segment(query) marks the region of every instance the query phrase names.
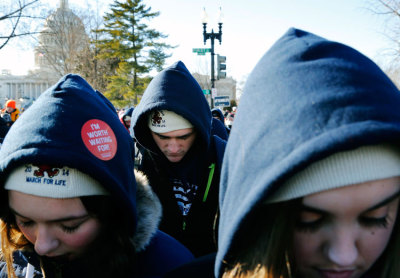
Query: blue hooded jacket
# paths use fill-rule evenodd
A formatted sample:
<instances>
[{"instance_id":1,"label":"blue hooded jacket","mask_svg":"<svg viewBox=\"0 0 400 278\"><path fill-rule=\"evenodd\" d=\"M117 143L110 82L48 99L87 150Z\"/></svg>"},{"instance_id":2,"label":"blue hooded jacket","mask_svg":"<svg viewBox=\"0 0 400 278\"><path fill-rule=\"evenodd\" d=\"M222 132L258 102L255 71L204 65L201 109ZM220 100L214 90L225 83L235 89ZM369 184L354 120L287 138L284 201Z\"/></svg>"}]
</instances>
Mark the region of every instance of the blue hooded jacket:
<instances>
[{"instance_id":1,"label":"blue hooded jacket","mask_svg":"<svg viewBox=\"0 0 400 278\"><path fill-rule=\"evenodd\" d=\"M76 75L67 75L41 95L29 109L21 115L7 135L0 151L0 182L3 183L9 172L17 166L30 163L35 164L45 164L65 166L77 169L99 180L111 194L116 196L121 207L127 214L127 219L132 235L136 227L136 212L135 197L136 185L133 170L133 162L129 154L134 155L134 144L119 120L114 107L100 92L94 90L84 79ZM104 122L103 127L109 127L117 140L115 144L116 151L113 157L99 158L100 152L89 150L85 143L89 143L84 134L83 126L94 118L99 123Z\"/></svg>"},{"instance_id":2,"label":"blue hooded jacket","mask_svg":"<svg viewBox=\"0 0 400 278\"><path fill-rule=\"evenodd\" d=\"M131 123L137 142L143 147L143 160L139 168L147 175L154 190L159 197L163 206L163 218L159 229L168 233L186 245L196 256L216 250L213 238L213 222L217 211L218 203L219 176L226 142L218 137L211 134L211 111L202 91L199 85L182 62L179 61L159 73L149 84L140 102L133 111ZM196 131L196 138L193 144L181 161L173 163L168 160L155 143L148 126L148 114L154 110L169 110L181 115L193 125ZM171 180L177 180L184 186L197 186L190 208L190 212L183 216L174 193ZM210 191L206 190L208 183L209 179ZM215 168L208 168L214 163ZM194 192L191 188L188 192Z\"/></svg>"},{"instance_id":3,"label":"blue hooded jacket","mask_svg":"<svg viewBox=\"0 0 400 278\"><path fill-rule=\"evenodd\" d=\"M218 278L222 275L222 261L228 257L233 242L246 235L242 234L244 222L251 221L257 207L281 185L287 178L300 171L312 163L337 152L349 150L365 145L378 144L386 142L400 142L400 95L398 89L380 69L368 58L348 46L328 40L307 32L292 28L278 40L260 60L250 75L244 90L227 145L221 177L220 198L221 215L219 229L219 248L216 261L215 273Z\"/></svg>"},{"instance_id":4,"label":"blue hooded jacket","mask_svg":"<svg viewBox=\"0 0 400 278\"><path fill-rule=\"evenodd\" d=\"M156 153L158 147L155 145L148 128L147 115L151 110L170 110L182 116L193 124L199 134L206 149L207 149L210 143L211 127L211 111L199 85L181 61L179 61L169 67L156 76L149 84L143 97L138 105L135 109L132 115L132 125L134 129L134 133L137 140L140 144Z\"/></svg>"},{"instance_id":5,"label":"blue hooded jacket","mask_svg":"<svg viewBox=\"0 0 400 278\"><path fill-rule=\"evenodd\" d=\"M217 120L215 117L216 117L220 118L218 120L222 125L223 129L224 127L225 131L221 131L219 126L222 126L214 123L215 121L212 122L212 133L217 135L223 139L226 140L228 140L229 135L230 131L230 128L225 125L225 118L223 112L218 108L213 108L211 111L214 119Z\"/></svg>"},{"instance_id":6,"label":"blue hooded jacket","mask_svg":"<svg viewBox=\"0 0 400 278\"><path fill-rule=\"evenodd\" d=\"M220 120L216 119L217 118L212 118L211 132L212 134L217 136L226 141L227 141L229 136L227 130Z\"/></svg>"},{"instance_id":7,"label":"blue hooded jacket","mask_svg":"<svg viewBox=\"0 0 400 278\"><path fill-rule=\"evenodd\" d=\"M153 110L170 110L182 116L193 124L200 138L200 141L204 150L209 150L211 143L215 143L216 147L215 149L218 160L218 165L222 165L222 158L224 153L225 141L215 137L211 136L211 123L212 119L210 109L201 89L199 85L182 62L178 61L157 75L150 83L140 102L132 114L131 126L134 132L136 140L144 147L154 153L161 154L151 135L148 125L148 113Z\"/></svg>"},{"instance_id":8,"label":"blue hooded jacket","mask_svg":"<svg viewBox=\"0 0 400 278\"><path fill-rule=\"evenodd\" d=\"M139 197L147 201L146 205L151 206L152 192L143 193L137 190L137 184L134 173L134 143L129 134L119 120L115 108L101 93L95 90L79 75L69 74L59 80L59 82L43 93L33 104L13 125L6 137L0 151L0 194L7 194L4 188L4 182L8 175L15 167L25 164L64 166L76 169L93 177L104 186L124 214L129 232L134 240L140 232L141 240L136 246L140 265L148 268L138 271L148 278L152 274L158 277L164 272L192 259L190 252L175 240L157 230L160 213L157 220L147 223L144 228L139 223L138 215L142 218L150 212L149 208L143 212L144 206L139 209L138 204ZM147 229L153 229L145 233L141 233ZM140 184L148 182L144 179Z\"/></svg>"},{"instance_id":9,"label":"blue hooded jacket","mask_svg":"<svg viewBox=\"0 0 400 278\"><path fill-rule=\"evenodd\" d=\"M134 107L132 107L134 106L130 107L124 111L124 113L120 116L120 120L123 125L125 126L128 131L129 131L129 127L127 126L126 125L124 121L126 117L131 117L133 110L134 112Z\"/></svg>"}]
</instances>

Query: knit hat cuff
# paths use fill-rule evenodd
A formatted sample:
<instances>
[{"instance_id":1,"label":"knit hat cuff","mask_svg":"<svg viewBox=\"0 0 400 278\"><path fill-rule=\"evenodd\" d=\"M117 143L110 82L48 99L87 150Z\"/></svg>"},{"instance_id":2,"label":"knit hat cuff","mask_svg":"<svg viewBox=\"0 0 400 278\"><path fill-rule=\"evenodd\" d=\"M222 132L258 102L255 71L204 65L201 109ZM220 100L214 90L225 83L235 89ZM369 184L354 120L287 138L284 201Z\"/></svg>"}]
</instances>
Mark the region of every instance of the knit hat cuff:
<instances>
[{"instance_id":1,"label":"knit hat cuff","mask_svg":"<svg viewBox=\"0 0 400 278\"><path fill-rule=\"evenodd\" d=\"M319 192L350 185L375 180L388 178L396 176L400 176L400 149L393 145L383 144L385 145L364 146L354 150L337 153L310 165L304 170L296 174L283 183L280 187L271 197L267 198L266 203L272 203L294 199Z\"/></svg>"},{"instance_id":2,"label":"knit hat cuff","mask_svg":"<svg viewBox=\"0 0 400 278\"><path fill-rule=\"evenodd\" d=\"M150 113L148 120L148 125L151 130L156 133L164 133L181 129L192 128L193 126L189 121L174 112L166 110L155 110Z\"/></svg>"},{"instance_id":3,"label":"knit hat cuff","mask_svg":"<svg viewBox=\"0 0 400 278\"><path fill-rule=\"evenodd\" d=\"M5 183L5 189L18 191L24 193L37 196L55 198L71 198L83 196L102 195L109 195L108 193L100 183L88 175L72 168L64 167L59 168L46 165L37 166L29 164L18 167L11 172Z\"/></svg>"}]
</instances>

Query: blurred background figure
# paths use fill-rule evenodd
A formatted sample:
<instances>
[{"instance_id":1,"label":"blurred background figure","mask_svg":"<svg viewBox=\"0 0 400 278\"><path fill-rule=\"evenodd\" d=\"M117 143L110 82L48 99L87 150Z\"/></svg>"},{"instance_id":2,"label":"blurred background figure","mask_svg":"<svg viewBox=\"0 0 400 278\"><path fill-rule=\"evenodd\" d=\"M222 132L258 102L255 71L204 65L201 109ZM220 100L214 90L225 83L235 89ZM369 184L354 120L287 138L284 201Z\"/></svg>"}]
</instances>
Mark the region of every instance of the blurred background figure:
<instances>
[{"instance_id":1,"label":"blurred background figure","mask_svg":"<svg viewBox=\"0 0 400 278\"><path fill-rule=\"evenodd\" d=\"M124 112L119 113L119 117L121 122L129 132L131 124L131 118L133 110L134 112L134 107L130 107L130 108L122 111Z\"/></svg>"},{"instance_id":2,"label":"blurred background figure","mask_svg":"<svg viewBox=\"0 0 400 278\"><path fill-rule=\"evenodd\" d=\"M230 128L225 125L225 120L224 113L218 108L214 108L211 110L213 118L217 119L218 120L222 123L226 130L226 132L229 136L230 131Z\"/></svg>"},{"instance_id":3,"label":"blurred background figure","mask_svg":"<svg viewBox=\"0 0 400 278\"><path fill-rule=\"evenodd\" d=\"M20 113L19 109L16 106L16 101L11 99L6 102L5 107L2 112L3 117L8 123L10 127L18 118L20 114Z\"/></svg>"}]
</instances>

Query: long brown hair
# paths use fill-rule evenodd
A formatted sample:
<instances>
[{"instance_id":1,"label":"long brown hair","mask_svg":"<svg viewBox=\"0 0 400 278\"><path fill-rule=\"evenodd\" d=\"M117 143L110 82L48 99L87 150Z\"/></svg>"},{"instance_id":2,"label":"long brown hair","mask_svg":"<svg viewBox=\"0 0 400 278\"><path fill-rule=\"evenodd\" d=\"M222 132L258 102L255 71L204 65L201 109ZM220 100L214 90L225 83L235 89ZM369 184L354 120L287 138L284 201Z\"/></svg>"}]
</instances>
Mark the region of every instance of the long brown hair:
<instances>
[{"instance_id":1,"label":"long brown hair","mask_svg":"<svg viewBox=\"0 0 400 278\"><path fill-rule=\"evenodd\" d=\"M301 199L288 201L264 206L256 210L254 214L250 216L251 220L247 221L241 225L245 227L236 238L224 263L223 278L292 278L297 277L293 254L293 235L296 224ZM400 210L397 215L396 223L392 232L391 238L384 252L375 264L379 267L377 270L379 277L392 278L399 278L400 266L397 255L400 254Z\"/></svg>"},{"instance_id":2,"label":"long brown hair","mask_svg":"<svg viewBox=\"0 0 400 278\"><path fill-rule=\"evenodd\" d=\"M292 213L296 202L286 202L263 206L257 209L250 217L252 219L241 225L247 227L236 237L241 239L233 243L229 256L225 262L225 270L223 276L225 278L263 277L284 278L291 278L290 256L291 252L291 242L293 234L294 224L294 217Z\"/></svg>"},{"instance_id":3,"label":"long brown hair","mask_svg":"<svg viewBox=\"0 0 400 278\"><path fill-rule=\"evenodd\" d=\"M101 231L95 241L89 245L86 251L80 258L88 271L88 277L125 277L129 273L134 273L134 264L136 256L135 247L131 236L127 232L129 229L125 226L127 222L123 215L112 202L110 197L106 196L88 196L81 198L83 204L90 214L99 219L101 226ZM18 250L34 251L33 246L24 236L16 224L14 214L8 209L8 200L3 207L2 212L4 212L0 218L2 259L7 263L7 270L10 278L16 278L13 267L13 253Z\"/></svg>"}]
</instances>

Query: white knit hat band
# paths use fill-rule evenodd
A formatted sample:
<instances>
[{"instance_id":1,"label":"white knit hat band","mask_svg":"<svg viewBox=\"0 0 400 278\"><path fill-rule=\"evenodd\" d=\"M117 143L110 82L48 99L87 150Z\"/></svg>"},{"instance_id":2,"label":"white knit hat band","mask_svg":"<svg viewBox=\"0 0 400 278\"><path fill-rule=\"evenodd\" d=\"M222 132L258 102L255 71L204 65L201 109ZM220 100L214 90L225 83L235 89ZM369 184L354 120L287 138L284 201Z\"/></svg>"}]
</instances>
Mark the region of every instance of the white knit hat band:
<instances>
[{"instance_id":1,"label":"white knit hat band","mask_svg":"<svg viewBox=\"0 0 400 278\"><path fill-rule=\"evenodd\" d=\"M108 193L100 183L88 175L79 171L76 169L65 167L54 167L46 165L42 165L38 166L29 164L18 167L13 170L8 177L5 183L5 189L9 190L13 190L36 196L55 198L70 198L83 196L102 195L109 195Z\"/></svg>"},{"instance_id":2,"label":"white knit hat band","mask_svg":"<svg viewBox=\"0 0 400 278\"><path fill-rule=\"evenodd\" d=\"M150 113L148 120L148 125L151 130L156 133L164 133L181 129L192 128L193 126L189 121L174 112L166 110L155 110Z\"/></svg>"},{"instance_id":3,"label":"white knit hat band","mask_svg":"<svg viewBox=\"0 0 400 278\"><path fill-rule=\"evenodd\" d=\"M393 145L383 144L385 145L364 146L354 150L341 152L332 155L310 165L304 170L296 174L283 183L275 193L267 199L265 203L272 203L290 200L323 191L354 184L381 179L400 176L400 149Z\"/></svg>"}]
</instances>

